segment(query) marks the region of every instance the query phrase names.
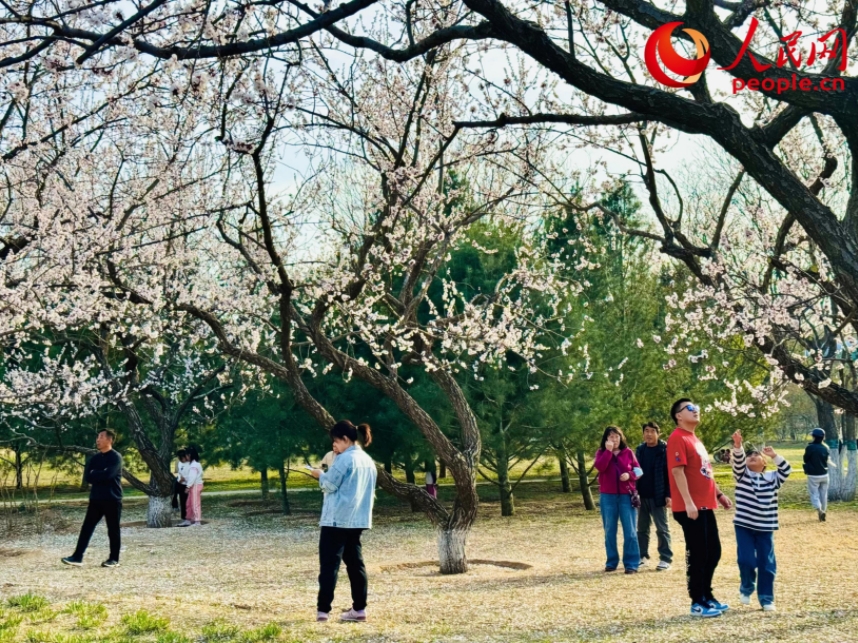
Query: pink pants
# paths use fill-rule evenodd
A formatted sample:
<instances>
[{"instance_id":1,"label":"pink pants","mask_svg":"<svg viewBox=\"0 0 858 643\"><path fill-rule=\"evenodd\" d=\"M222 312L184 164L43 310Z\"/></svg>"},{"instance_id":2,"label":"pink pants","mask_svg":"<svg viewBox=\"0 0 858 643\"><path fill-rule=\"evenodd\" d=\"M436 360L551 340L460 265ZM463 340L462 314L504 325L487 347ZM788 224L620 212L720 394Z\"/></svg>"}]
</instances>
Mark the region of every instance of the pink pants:
<instances>
[{"instance_id":1,"label":"pink pants","mask_svg":"<svg viewBox=\"0 0 858 643\"><path fill-rule=\"evenodd\" d=\"M201 494L203 487L202 483L191 487L188 490L186 505L186 519L190 522L199 522L201 519Z\"/></svg>"}]
</instances>

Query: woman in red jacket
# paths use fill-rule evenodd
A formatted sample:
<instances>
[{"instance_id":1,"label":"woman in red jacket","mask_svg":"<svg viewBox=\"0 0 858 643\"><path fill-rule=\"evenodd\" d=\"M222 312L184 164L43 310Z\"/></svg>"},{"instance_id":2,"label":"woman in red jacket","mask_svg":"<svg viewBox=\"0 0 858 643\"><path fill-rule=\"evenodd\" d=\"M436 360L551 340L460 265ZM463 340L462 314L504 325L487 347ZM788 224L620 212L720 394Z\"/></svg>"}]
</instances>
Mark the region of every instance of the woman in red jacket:
<instances>
[{"instance_id":1,"label":"woman in red jacket","mask_svg":"<svg viewBox=\"0 0 858 643\"><path fill-rule=\"evenodd\" d=\"M621 430L615 426L608 426L604 431L599 448L595 456L595 467L599 473L600 509L604 529L607 560L605 567L606 572L615 571L619 564L619 554L617 546L618 521L623 525L623 564L626 574L637 573L640 562L640 553L636 531L636 509L632 501L632 496L636 495L635 482L641 471L633 451L628 446Z\"/></svg>"}]
</instances>

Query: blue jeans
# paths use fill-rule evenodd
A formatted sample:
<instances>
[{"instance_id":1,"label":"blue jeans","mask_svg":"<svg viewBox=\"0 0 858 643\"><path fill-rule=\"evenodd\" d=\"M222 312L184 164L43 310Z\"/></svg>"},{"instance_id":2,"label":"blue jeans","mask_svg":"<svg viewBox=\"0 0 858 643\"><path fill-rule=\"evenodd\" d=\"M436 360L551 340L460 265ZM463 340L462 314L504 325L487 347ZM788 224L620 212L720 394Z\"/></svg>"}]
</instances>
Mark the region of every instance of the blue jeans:
<instances>
[{"instance_id":1,"label":"blue jeans","mask_svg":"<svg viewBox=\"0 0 858 643\"><path fill-rule=\"evenodd\" d=\"M636 530L636 511L632 506L629 494L614 494L606 493L600 495L600 508L605 536L605 544L607 556L606 567L617 568L619 564L619 555L617 545L618 522L622 523L624 541L623 546L623 565L625 569L637 570L640 564L640 553Z\"/></svg>"},{"instance_id":2,"label":"blue jeans","mask_svg":"<svg viewBox=\"0 0 858 643\"><path fill-rule=\"evenodd\" d=\"M773 604L774 600L774 583L776 572L776 562L774 550L774 532L758 531L735 525L740 576L740 592L744 595L749 596L755 591L755 581L758 581L757 588L758 598L761 605Z\"/></svg>"}]
</instances>

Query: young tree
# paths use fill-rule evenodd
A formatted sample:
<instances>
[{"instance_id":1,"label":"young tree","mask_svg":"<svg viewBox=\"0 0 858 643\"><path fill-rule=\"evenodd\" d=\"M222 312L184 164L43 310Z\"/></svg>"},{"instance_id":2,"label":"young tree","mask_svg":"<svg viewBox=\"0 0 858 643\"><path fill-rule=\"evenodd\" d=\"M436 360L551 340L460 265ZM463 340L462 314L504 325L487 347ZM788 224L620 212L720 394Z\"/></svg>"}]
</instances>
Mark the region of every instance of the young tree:
<instances>
[{"instance_id":1,"label":"young tree","mask_svg":"<svg viewBox=\"0 0 858 643\"><path fill-rule=\"evenodd\" d=\"M233 393L226 365L217 357L211 359L202 348L206 339L190 325L111 332L107 324L101 324L97 335L81 328L55 332L48 337L27 339L23 332L16 334L16 347L8 351L0 385L0 416L8 427L19 427L13 434L19 441L49 452L93 454L92 436L96 429L81 431L80 427L92 422L98 427L98 416L111 408L114 418L119 417L130 444L149 471L149 482L144 482L127 466L122 474L129 483L149 497L147 522L150 527L169 527L171 523L171 500L174 479L171 469L176 433L181 425L208 418L220 407L224 392Z\"/></svg>"}]
</instances>

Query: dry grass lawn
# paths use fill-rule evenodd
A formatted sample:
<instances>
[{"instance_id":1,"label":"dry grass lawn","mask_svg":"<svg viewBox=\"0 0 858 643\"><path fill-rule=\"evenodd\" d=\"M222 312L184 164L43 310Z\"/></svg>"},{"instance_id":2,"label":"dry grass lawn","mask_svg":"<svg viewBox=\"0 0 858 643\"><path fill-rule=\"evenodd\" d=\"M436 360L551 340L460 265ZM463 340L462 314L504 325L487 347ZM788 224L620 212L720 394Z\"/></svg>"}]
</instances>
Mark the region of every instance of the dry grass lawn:
<instances>
[{"instance_id":1,"label":"dry grass lawn","mask_svg":"<svg viewBox=\"0 0 858 643\"><path fill-rule=\"evenodd\" d=\"M855 546L858 516L854 506L836 508L822 524L810 510L790 508L782 511L782 528L776 537L779 571L776 589L778 612L770 614L737 605L738 576L730 514L719 512L724 555L715 580L716 595L734 606L724 617L703 622L689 618L682 564L663 574L650 570L634 576L602 573L604 553L599 513L583 511L579 497L556 493L546 485L531 484L519 494L517 516L502 519L490 489L469 545L470 558L518 562L533 566L525 570L478 564L465 576L441 577L434 567L412 565L435 558L434 535L424 520L380 493L375 529L365 536L365 556L370 576L370 621L359 625L314 623L318 496L306 493L293 496L297 512L292 518L262 513L251 503L212 499L204 509L211 524L199 529L123 529L122 567L110 571L97 565L106 555L106 535L100 526L83 568L63 567L58 560L72 551L83 507L66 507L72 528L0 541L0 643L86 643L91 641L180 643L184 641L498 641L700 642L723 641L842 642L858 640L858 550ZM349 607L347 578L343 572L334 611ZM803 483L791 481L787 501L791 506L801 498ZM141 520L144 505L128 503L125 521ZM683 553L681 531L674 529L674 549ZM49 604L20 596L29 593L45 597Z\"/></svg>"}]
</instances>

